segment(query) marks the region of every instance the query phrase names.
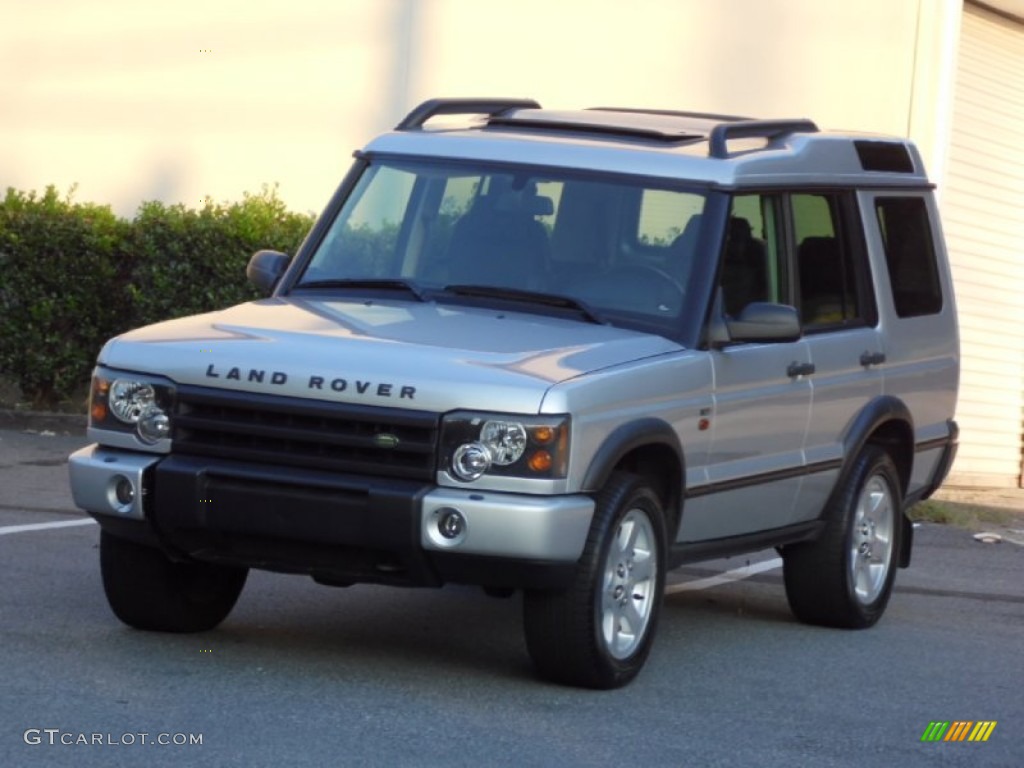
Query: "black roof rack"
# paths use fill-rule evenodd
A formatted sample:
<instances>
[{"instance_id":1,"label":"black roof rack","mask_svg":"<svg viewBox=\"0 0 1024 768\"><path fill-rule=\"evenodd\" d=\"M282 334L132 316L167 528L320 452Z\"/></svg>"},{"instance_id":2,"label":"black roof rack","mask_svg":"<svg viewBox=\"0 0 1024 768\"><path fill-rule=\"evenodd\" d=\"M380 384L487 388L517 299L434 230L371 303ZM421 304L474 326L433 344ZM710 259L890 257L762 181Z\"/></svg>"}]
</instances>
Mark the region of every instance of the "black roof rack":
<instances>
[{"instance_id":1,"label":"black roof rack","mask_svg":"<svg viewBox=\"0 0 1024 768\"><path fill-rule=\"evenodd\" d=\"M805 119L792 119L788 120L748 120L718 124L712 129L709 139L709 156L721 159L729 157L728 141L732 139L749 138L761 138L772 139L791 133L798 133L818 132L818 127L813 121Z\"/></svg>"},{"instance_id":2,"label":"black roof rack","mask_svg":"<svg viewBox=\"0 0 1024 768\"><path fill-rule=\"evenodd\" d=\"M441 115L476 114L486 114L492 117L506 111L513 109L540 109L540 104L534 100L526 99L471 98L435 98L424 102L414 109L396 126L396 130L403 131L419 129L431 118Z\"/></svg>"},{"instance_id":3,"label":"black roof rack","mask_svg":"<svg viewBox=\"0 0 1024 768\"><path fill-rule=\"evenodd\" d=\"M507 114L515 110L541 110L540 103L531 99L499 98L435 98L424 102L412 110L396 127L399 132L421 129L433 116L486 114L488 126L523 127L633 137L664 142L680 142L706 138L702 135L682 126L629 124L585 118L573 119L565 114L543 112L520 115ZM789 133L818 131L816 124L808 119L758 120L735 116L696 112L652 109L596 107L587 110L594 112L690 118L716 121L708 137L710 157L723 159L729 157L728 142L733 139L750 138L773 139Z\"/></svg>"}]
</instances>

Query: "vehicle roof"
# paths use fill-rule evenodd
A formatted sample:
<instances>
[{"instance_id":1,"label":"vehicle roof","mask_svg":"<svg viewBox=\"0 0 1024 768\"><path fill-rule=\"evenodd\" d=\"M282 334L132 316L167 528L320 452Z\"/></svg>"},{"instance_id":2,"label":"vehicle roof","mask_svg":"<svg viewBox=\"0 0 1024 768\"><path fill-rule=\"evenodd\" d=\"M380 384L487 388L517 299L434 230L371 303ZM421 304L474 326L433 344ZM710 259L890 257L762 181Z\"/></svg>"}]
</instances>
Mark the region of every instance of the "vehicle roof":
<instances>
[{"instance_id":1,"label":"vehicle roof","mask_svg":"<svg viewBox=\"0 0 1024 768\"><path fill-rule=\"evenodd\" d=\"M722 187L811 186L919 186L929 184L918 152L908 139L851 132L820 131L810 120L759 120L694 113L601 108L571 111L541 109L534 101L438 99L421 104L392 132L380 136L368 145L365 152L524 164L678 180L690 180ZM452 126L451 117L462 116L460 124Z\"/></svg>"}]
</instances>

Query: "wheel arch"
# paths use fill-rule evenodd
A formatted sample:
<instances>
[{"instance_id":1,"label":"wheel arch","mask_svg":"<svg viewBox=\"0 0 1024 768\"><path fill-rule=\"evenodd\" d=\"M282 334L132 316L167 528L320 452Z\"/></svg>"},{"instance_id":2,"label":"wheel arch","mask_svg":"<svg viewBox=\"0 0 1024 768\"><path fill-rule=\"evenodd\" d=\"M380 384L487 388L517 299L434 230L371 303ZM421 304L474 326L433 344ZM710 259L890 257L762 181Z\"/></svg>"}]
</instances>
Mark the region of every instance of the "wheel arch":
<instances>
[{"instance_id":1,"label":"wheel arch","mask_svg":"<svg viewBox=\"0 0 1024 768\"><path fill-rule=\"evenodd\" d=\"M645 477L661 500L666 519L668 541L674 540L681 517L685 468L683 448L675 431L666 421L654 418L646 418L621 425L612 432L593 456L583 480L583 490L592 493L602 488L615 471L624 471Z\"/></svg>"},{"instance_id":2,"label":"wheel arch","mask_svg":"<svg viewBox=\"0 0 1024 768\"><path fill-rule=\"evenodd\" d=\"M843 464L838 485L842 483L849 472L856 457L867 443L878 445L888 452L896 466L900 477L902 495L906 495L912 471L914 451L914 433L913 420L909 409L903 401L892 396L880 396L869 402L858 414L848 429L843 442Z\"/></svg>"},{"instance_id":3,"label":"wheel arch","mask_svg":"<svg viewBox=\"0 0 1024 768\"><path fill-rule=\"evenodd\" d=\"M881 396L870 401L854 420L844 439L844 458L836 488L843 487L858 455L866 445L877 445L888 453L896 467L900 482L901 508L899 512L899 523L902 527L901 543L897 558L898 567L904 568L910 565L913 536L913 528L909 518L902 507L905 502L913 467L914 451L914 434L913 419L909 409L903 401L892 396Z\"/></svg>"}]
</instances>

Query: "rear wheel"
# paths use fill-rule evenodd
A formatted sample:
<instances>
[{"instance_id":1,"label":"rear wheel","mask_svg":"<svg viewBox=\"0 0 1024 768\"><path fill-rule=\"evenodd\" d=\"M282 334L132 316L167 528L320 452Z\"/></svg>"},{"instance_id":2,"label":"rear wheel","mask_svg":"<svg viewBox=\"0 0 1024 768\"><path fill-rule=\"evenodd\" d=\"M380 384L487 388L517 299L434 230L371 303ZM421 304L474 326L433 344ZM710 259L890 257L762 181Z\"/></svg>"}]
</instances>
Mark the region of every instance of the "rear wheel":
<instances>
[{"instance_id":1,"label":"rear wheel","mask_svg":"<svg viewBox=\"0 0 1024 768\"><path fill-rule=\"evenodd\" d=\"M246 580L247 569L195 562L174 562L158 549L133 542L101 531L100 547L101 571L105 593L112 610L122 622L138 629L185 633L209 630L221 623L234 606Z\"/></svg>"},{"instance_id":2,"label":"rear wheel","mask_svg":"<svg viewBox=\"0 0 1024 768\"><path fill-rule=\"evenodd\" d=\"M665 570L665 531L664 516L659 498L644 480L633 475L615 474L598 496L594 521L571 587L560 591L527 591L524 597L524 619L527 647L538 671L543 677L564 684L603 689L620 687L633 679L645 663L653 640L663 594Z\"/></svg>"},{"instance_id":3,"label":"rear wheel","mask_svg":"<svg viewBox=\"0 0 1024 768\"><path fill-rule=\"evenodd\" d=\"M902 532L902 501L899 475L891 458L881 447L868 445L858 457L848 477L826 512L827 528L817 541L789 546L783 549L784 578L788 602L797 618L808 623L839 627L860 628L872 626L882 616L891 595Z\"/></svg>"}]
</instances>

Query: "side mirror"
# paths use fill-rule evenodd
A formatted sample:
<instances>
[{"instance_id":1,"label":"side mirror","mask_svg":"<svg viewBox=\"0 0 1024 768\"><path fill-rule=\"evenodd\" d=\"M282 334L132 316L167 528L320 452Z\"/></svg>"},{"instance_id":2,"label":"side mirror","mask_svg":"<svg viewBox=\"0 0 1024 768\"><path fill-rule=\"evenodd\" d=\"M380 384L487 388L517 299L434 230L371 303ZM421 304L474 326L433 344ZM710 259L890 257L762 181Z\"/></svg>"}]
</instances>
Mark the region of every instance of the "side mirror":
<instances>
[{"instance_id":1,"label":"side mirror","mask_svg":"<svg viewBox=\"0 0 1024 768\"><path fill-rule=\"evenodd\" d=\"M271 250L260 250L252 255L246 269L246 275L249 282L262 292L269 295L285 271L291 259L287 254Z\"/></svg>"},{"instance_id":2,"label":"side mirror","mask_svg":"<svg viewBox=\"0 0 1024 768\"><path fill-rule=\"evenodd\" d=\"M744 342L789 342L798 340L802 334L798 312L793 306L763 302L752 302L744 308L737 319L727 319L725 323L731 341Z\"/></svg>"}]
</instances>

